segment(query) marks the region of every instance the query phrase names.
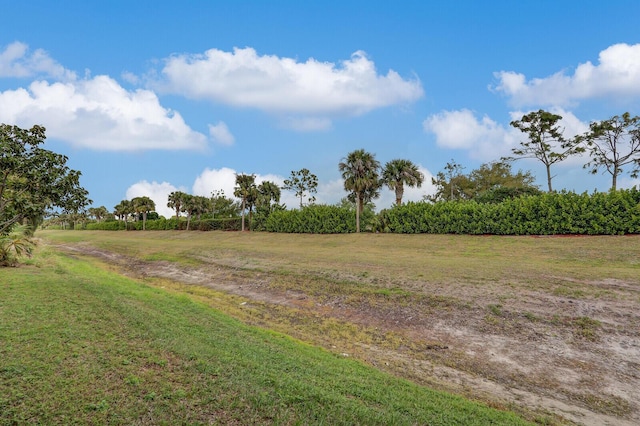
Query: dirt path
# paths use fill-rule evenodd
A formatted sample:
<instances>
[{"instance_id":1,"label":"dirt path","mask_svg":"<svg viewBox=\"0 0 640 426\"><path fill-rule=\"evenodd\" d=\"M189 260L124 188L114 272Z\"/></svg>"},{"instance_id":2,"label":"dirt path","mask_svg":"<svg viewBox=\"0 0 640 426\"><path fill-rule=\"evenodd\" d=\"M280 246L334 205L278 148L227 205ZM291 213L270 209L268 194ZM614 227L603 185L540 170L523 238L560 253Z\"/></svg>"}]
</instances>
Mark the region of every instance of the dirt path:
<instances>
[{"instance_id":1,"label":"dirt path","mask_svg":"<svg viewBox=\"0 0 640 426\"><path fill-rule=\"evenodd\" d=\"M185 267L166 261L147 262L83 245L57 246L65 251L93 256L119 267L124 273L140 277L159 277L188 284L205 286L247 298L250 309L251 302L302 309L313 315L332 318L398 336L404 342L391 349L385 345L360 344L354 352L345 355L356 357L384 369L420 382L506 407L524 407L542 413L551 413L574 423L588 425L640 425L640 314L638 307L640 288L632 283L611 280L585 283L607 295L601 298L575 299L534 291L505 296L501 282L501 303L496 303L490 287L474 290L462 285L443 288L423 283L423 293L431 296L411 298L400 303L387 303L382 299L345 299L336 294L320 295L307 293L303 286L284 289L268 285L273 277L269 273L236 269L211 260L199 267ZM443 306L433 301L444 300ZM558 281L563 277L547 277Z\"/></svg>"}]
</instances>

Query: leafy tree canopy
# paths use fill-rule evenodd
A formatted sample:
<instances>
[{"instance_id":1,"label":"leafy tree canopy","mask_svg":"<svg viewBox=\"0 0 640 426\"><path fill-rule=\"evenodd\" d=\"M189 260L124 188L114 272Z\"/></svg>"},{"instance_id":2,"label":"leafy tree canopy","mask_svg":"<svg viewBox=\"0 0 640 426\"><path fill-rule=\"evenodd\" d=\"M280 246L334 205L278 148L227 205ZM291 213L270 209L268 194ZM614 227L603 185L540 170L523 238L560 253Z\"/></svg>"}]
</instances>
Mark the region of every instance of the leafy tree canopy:
<instances>
[{"instance_id":1,"label":"leafy tree canopy","mask_svg":"<svg viewBox=\"0 0 640 426\"><path fill-rule=\"evenodd\" d=\"M623 171L623 166L633 164L634 168L630 172L631 177L636 178L640 172L640 116L633 117L627 112L620 116L615 116L607 120L591 123L589 132L579 138L580 141L584 141L591 157L590 161L583 166L595 175L601 168L612 176L612 191L617 189L617 178Z\"/></svg>"},{"instance_id":2,"label":"leafy tree canopy","mask_svg":"<svg viewBox=\"0 0 640 426\"><path fill-rule=\"evenodd\" d=\"M523 158L530 158L537 159L545 165L547 178L548 190L552 192L552 183L551 166L556 163L564 160L570 156L584 152L584 148L580 146L577 140L567 140L563 135L563 131L558 124L562 116L542 110L538 110L525 115L519 120L514 120L509 124L527 135L528 140L521 142L519 148L512 149L514 157L503 158L504 161L508 161Z\"/></svg>"},{"instance_id":3,"label":"leafy tree canopy","mask_svg":"<svg viewBox=\"0 0 640 426\"><path fill-rule=\"evenodd\" d=\"M512 198L516 196L527 194L536 194L540 192L534 184L535 178L529 171L525 172L520 170L514 174L510 163L500 162L486 163L466 175L462 173L463 167L453 160L445 166L445 170L440 172L431 181L436 187L437 191L435 195L426 197L428 201L446 201L475 199L479 201L492 202L497 199Z\"/></svg>"},{"instance_id":4,"label":"leafy tree canopy","mask_svg":"<svg viewBox=\"0 0 640 426\"><path fill-rule=\"evenodd\" d=\"M29 129L23 129L13 125L0 124L0 234L7 234L14 225L27 221L34 224L41 220L49 209L58 208L64 213L79 213L92 203L87 197L89 193L79 184L80 172L69 168L66 164L68 157L45 149L40 146L45 140L45 128L37 125Z\"/></svg>"},{"instance_id":5,"label":"leafy tree canopy","mask_svg":"<svg viewBox=\"0 0 640 426\"><path fill-rule=\"evenodd\" d=\"M315 201L315 196L310 195L312 194L317 193L318 180L316 174L311 173L308 169L304 168L298 171L292 171L290 178L284 181L283 189L286 190L294 191L296 196L300 198L300 207L302 209L305 193L308 193L308 203L312 205Z\"/></svg>"}]
</instances>

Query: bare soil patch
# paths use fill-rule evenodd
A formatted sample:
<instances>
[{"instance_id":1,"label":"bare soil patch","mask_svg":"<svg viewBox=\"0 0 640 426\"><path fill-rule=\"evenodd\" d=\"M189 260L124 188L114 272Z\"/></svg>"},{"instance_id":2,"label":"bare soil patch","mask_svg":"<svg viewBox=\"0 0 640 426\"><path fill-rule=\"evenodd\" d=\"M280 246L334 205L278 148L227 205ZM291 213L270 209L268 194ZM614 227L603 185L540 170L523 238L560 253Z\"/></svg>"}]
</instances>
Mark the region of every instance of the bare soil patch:
<instances>
[{"instance_id":1,"label":"bare soil patch","mask_svg":"<svg viewBox=\"0 0 640 426\"><path fill-rule=\"evenodd\" d=\"M156 277L190 285L203 286L244 298L241 308L250 311L255 324L267 326L280 314L279 324L294 336L308 339L312 321L335 321L362 329L366 339L350 341L318 332L312 342L347 356L352 356L409 379L485 401L496 406L528 411L530 417L554 423L574 423L588 425L640 425L640 291L638 281L613 279L587 280L552 275L535 278L566 286L578 284L601 296L579 298L559 292L517 288L509 293L509 282L487 282L480 286L470 286L463 282L446 284L415 281L398 286L370 287L367 278L335 274L330 277L311 271L290 269L286 274L230 264L228 260L201 257L197 266L186 266L167 261L146 261L81 243L58 245L65 252L92 256L117 267L122 272L139 278ZM349 283L352 287L346 294L336 289L336 282Z\"/></svg>"}]
</instances>

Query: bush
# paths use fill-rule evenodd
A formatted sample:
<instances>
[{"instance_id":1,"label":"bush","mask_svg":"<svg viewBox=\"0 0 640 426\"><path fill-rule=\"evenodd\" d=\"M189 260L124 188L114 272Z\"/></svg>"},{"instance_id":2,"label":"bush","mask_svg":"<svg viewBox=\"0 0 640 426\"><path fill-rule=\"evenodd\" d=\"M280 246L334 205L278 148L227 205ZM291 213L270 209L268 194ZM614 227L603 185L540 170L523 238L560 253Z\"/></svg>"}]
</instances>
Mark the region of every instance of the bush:
<instances>
[{"instance_id":1,"label":"bush","mask_svg":"<svg viewBox=\"0 0 640 426\"><path fill-rule=\"evenodd\" d=\"M355 211L349 208L343 207L324 205L311 205L298 210L276 211L270 214L265 223L265 229L270 232L301 233L312 233L323 234L355 232L356 228ZM364 218L363 222L369 221L373 218Z\"/></svg>"},{"instance_id":2,"label":"bush","mask_svg":"<svg viewBox=\"0 0 640 426\"><path fill-rule=\"evenodd\" d=\"M509 198L497 203L478 203L474 201L445 201L434 203L421 202L402 205L381 212L379 218L379 228L385 232L406 233L424 233L485 234L511 235L604 234L611 235L640 233L640 192L636 189L603 192L577 194L572 192L550 193Z\"/></svg>"}]
</instances>

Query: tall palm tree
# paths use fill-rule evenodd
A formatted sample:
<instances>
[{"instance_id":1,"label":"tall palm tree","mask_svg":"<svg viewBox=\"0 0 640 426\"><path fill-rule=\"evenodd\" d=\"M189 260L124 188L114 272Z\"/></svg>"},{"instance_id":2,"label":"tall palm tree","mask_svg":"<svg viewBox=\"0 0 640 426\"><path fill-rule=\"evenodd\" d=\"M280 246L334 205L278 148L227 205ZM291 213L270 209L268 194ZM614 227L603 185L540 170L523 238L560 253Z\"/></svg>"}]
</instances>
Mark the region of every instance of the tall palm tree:
<instances>
[{"instance_id":1,"label":"tall palm tree","mask_svg":"<svg viewBox=\"0 0 640 426\"><path fill-rule=\"evenodd\" d=\"M280 203L281 191L279 186L273 182L269 181L263 181L257 188L259 196L257 202L257 207L265 207L270 213L272 208L272 201L276 204Z\"/></svg>"},{"instance_id":2,"label":"tall palm tree","mask_svg":"<svg viewBox=\"0 0 640 426\"><path fill-rule=\"evenodd\" d=\"M121 200L121 202L114 207L114 215L120 219L126 222L129 215L133 213L132 204L130 200Z\"/></svg>"},{"instance_id":3,"label":"tall palm tree","mask_svg":"<svg viewBox=\"0 0 640 426\"><path fill-rule=\"evenodd\" d=\"M375 193L380 186L380 180L379 175L380 163L375 159L375 155L367 152L363 148L350 153L340 162L338 166L344 180L344 186L345 190L354 194L356 203L356 232L360 232L360 215L363 209L365 195Z\"/></svg>"},{"instance_id":4,"label":"tall palm tree","mask_svg":"<svg viewBox=\"0 0 640 426\"><path fill-rule=\"evenodd\" d=\"M179 191L172 191L168 196L168 200L167 207L175 209L176 215L176 220L177 218L179 221L180 213L182 210L182 205L183 205L186 193Z\"/></svg>"},{"instance_id":5,"label":"tall palm tree","mask_svg":"<svg viewBox=\"0 0 640 426\"><path fill-rule=\"evenodd\" d=\"M245 174L236 174L236 180L235 178L236 186L234 189L234 196L240 198L242 202L242 208L241 212L242 216L242 231L246 230L245 229L245 211L247 206L247 202L249 198L255 195L255 175L253 174L249 175Z\"/></svg>"},{"instance_id":6,"label":"tall palm tree","mask_svg":"<svg viewBox=\"0 0 640 426\"><path fill-rule=\"evenodd\" d=\"M154 201L147 196L140 197L136 197L131 200L132 204L133 204L133 208L136 214L142 214L143 218L143 230L146 230L146 224L147 214L151 211L155 210L156 207Z\"/></svg>"},{"instance_id":7,"label":"tall palm tree","mask_svg":"<svg viewBox=\"0 0 640 426\"><path fill-rule=\"evenodd\" d=\"M396 205L401 205L405 184L410 187L416 187L420 188L424 180L424 175L413 162L409 160L399 159L395 159L386 163L382 173L382 177L383 181L390 189L395 191L396 201Z\"/></svg>"},{"instance_id":8,"label":"tall palm tree","mask_svg":"<svg viewBox=\"0 0 640 426\"><path fill-rule=\"evenodd\" d=\"M195 199L193 195L185 193L181 198L182 203L181 204L181 212L185 212L187 215L187 222L186 229L188 232L190 225L190 221L192 216L197 209Z\"/></svg>"}]
</instances>

